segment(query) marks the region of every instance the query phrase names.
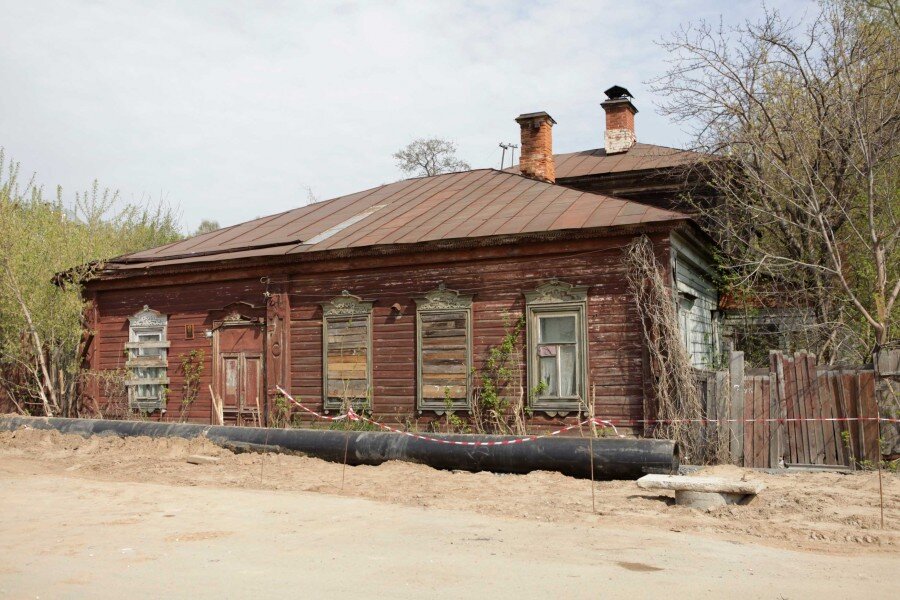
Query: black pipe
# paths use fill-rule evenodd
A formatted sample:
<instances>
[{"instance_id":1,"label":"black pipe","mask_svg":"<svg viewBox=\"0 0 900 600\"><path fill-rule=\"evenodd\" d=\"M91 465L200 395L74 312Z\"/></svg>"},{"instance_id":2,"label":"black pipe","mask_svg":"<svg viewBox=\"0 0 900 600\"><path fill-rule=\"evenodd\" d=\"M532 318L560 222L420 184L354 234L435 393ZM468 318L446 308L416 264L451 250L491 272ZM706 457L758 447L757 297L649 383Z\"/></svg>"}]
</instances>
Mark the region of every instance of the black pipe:
<instances>
[{"instance_id":1,"label":"black pipe","mask_svg":"<svg viewBox=\"0 0 900 600\"><path fill-rule=\"evenodd\" d=\"M464 446L431 442L400 434L379 432L291 429L274 429L133 421L23 417L0 417L0 431L29 427L87 436L109 432L122 436L175 437L186 438L206 437L216 444L257 448L265 446L273 451L284 449L335 462L342 462L347 447L347 463L353 465L377 465L389 460L400 460L428 465L436 468L511 473L526 473L539 470L554 471L580 478L590 477L590 441L585 437L550 437L517 444L497 446ZM636 479L648 473L677 473L680 460L677 444L670 440L621 438L596 438L593 442L594 478L602 480L621 479ZM429 434L430 437L452 441L500 441L514 436Z\"/></svg>"}]
</instances>

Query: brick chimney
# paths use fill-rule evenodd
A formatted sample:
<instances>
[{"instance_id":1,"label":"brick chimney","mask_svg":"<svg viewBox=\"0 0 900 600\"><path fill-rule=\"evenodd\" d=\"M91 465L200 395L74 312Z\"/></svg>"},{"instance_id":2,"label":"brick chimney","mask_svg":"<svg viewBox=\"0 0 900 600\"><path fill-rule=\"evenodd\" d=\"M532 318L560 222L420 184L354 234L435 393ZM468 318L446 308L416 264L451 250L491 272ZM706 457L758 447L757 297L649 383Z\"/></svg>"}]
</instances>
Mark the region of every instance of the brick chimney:
<instances>
[{"instance_id":1,"label":"brick chimney","mask_svg":"<svg viewBox=\"0 0 900 600\"><path fill-rule=\"evenodd\" d=\"M541 112L523 114L516 118L521 130L521 146L519 166L522 175L550 183L555 183L555 168L552 145L552 127L556 122L547 112Z\"/></svg>"},{"instance_id":2,"label":"brick chimney","mask_svg":"<svg viewBox=\"0 0 900 600\"><path fill-rule=\"evenodd\" d=\"M631 101L633 97L627 89L616 85L604 91L608 99L601 103L606 115L605 148L607 155L624 152L630 149L636 142L634 116L638 111Z\"/></svg>"}]
</instances>

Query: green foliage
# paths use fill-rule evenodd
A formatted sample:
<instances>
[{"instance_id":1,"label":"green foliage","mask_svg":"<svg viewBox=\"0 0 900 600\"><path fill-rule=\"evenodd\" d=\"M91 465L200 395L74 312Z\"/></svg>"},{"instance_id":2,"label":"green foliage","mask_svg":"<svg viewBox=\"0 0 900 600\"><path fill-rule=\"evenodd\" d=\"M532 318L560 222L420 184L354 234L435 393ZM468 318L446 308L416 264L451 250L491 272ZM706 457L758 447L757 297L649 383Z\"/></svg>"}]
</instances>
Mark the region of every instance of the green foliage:
<instances>
[{"instance_id":1,"label":"green foliage","mask_svg":"<svg viewBox=\"0 0 900 600\"><path fill-rule=\"evenodd\" d=\"M521 340L526 318L522 316L512 322L507 314L503 339L497 345L490 348L484 366L479 374L480 385L473 398L473 415L476 427L481 431L490 431L504 434L509 430L507 419L511 411L520 434L524 429L524 421L522 413L526 410L519 397L519 402L513 407L514 396L510 392L515 388L522 385L522 374L521 359L523 350Z\"/></svg>"},{"instance_id":2,"label":"green foliage","mask_svg":"<svg viewBox=\"0 0 900 600\"><path fill-rule=\"evenodd\" d=\"M291 404L283 394L279 394L274 397L272 408L269 415L269 426L275 428L288 428L292 426L291 411Z\"/></svg>"},{"instance_id":3,"label":"green foliage","mask_svg":"<svg viewBox=\"0 0 900 600\"><path fill-rule=\"evenodd\" d=\"M354 421L347 418L339 421L330 421L328 429L342 431L380 431L379 427L365 420L358 420ZM354 412L369 419L373 418L373 413L371 409L371 401L367 398L360 403L354 402ZM345 408L341 414L346 414L350 407L349 400L345 400Z\"/></svg>"},{"instance_id":4,"label":"green foliage","mask_svg":"<svg viewBox=\"0 0 900 600\"><path fill-rule=\"evenodd\" d=\"M212 232L217 230L221 228L221 227L218 221L213 220L203 219L197 229L193 235L199 235Z\"/></svg>"},{"instance_id":5,"label":"green foliage","mask_svg":"<svg viewBox=\"0 0 900 600\"><path fill-rule=\"evenodd\" d=\"M485 410L504 413L509 404L508 399L503 395L503 391L512 381L518 365L518 344L521 333L525 325L525 319L523 315L511 328L507 327L504 336L499 344L489 349L488 358L485 363L485 367L481 372L481 393L480 398L482 406Z\"/></svg>"},{"instance_id":6,"label":"green foliage","mask_svg":"<svg viewBox=\"0 0 900 600\"><path fill-rule=\"evenodd\" d=\"M455 414L453 400L451 396L449 387L445 387L444 392L445 417L446 423L446 433L469 433L471 430L464 419Z\"/></svg>"},{"instance_id":7,"label":"green foliage","mask_svg":"<svg viewBox=\"0 0 900 600\"><path fill-rule=\"evenodd\" d=\"M540 380L536 385L532 387L531 392L531 399L538 397L542 394L547 391L548 385L546 381Z\"/></svg>"},{"instance_id":8,"label":"green foliage","mask_svg":"<svg viewBox=\"0 0 900 600\"><path fill-rule=\"evenodd\" d=\"M0 385L8 389L16 386L26 406L41 406L36 412L75 415L78 410L75 394L81 360L84 305L80 293L82 283L102 268L104 259L177 240L181 237L177 215L165 204L122 202L116 192L100 188L96 180L88 191L76 194L74 202L65 204L60 187L53 198L48 198L33 179L22 180L17 162L7 162L0 148ZM12 372L25 373L14 381L7 375ZM59 273L65 273L56 285Z\"/></svg>"}]
</instances>

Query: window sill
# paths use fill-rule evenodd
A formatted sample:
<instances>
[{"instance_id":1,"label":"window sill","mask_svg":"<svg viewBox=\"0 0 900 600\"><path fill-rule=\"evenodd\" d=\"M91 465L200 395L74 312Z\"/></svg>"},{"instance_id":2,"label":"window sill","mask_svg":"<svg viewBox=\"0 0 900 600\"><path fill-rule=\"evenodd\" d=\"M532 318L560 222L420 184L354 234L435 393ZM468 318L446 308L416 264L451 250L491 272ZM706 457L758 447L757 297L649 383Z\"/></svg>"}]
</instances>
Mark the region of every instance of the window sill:
<instances>
[{"instance_id":1,"label":"window sill","mask_svg":"<svg viewBox=\"0 0 900 600\"><path fill-rule=\"evenodd\" d=\"M164 410L165 404L163 401L154 399L155 400L133 400L129 402L129 409L147 413Z\"/></svg>"},{"instance_id":2,"label":"window sill","mask_svg":"<svg viewBox=\"0 0 900 600\"><path fill-rule=\"evenodd\" d=\"M167 360L161 359L157 357L135 357L128 360L125 364L126 368L167 368Z\"/></svg>"},{"instance_id":3,"label":"window sill","mask_svg":"<svg viewBox=\"0 0 900 600\"><path fill-rule=\"evenodd\" d=\"M124 383L125 386L154 385L167 385L171 382L168 377L161 377L163 378L143 379L134 379L126 380Z\"/></svg>"},{"instance_id":4,"label":"window sill","mask_svg":"<svg viewBox=\"0 0 900 600\"><path fill-rule=\"evenodd\" d=\"M323 408L324 412L335 411L340 411L345 405L345 400L340 400L336 401L332 400L325 400ZM371 402L367 399L347 399L347 400L354 410L358 410L371 408Z\"/></svg>"},{"instance_id":5,"label":"window sill","mask_svg":"<svg viewBox=\"0 0 900 600\"><path fill-rule=\"evenodd\" d=\"M124 346L127 349L162 349L169 348L172 344L168 341L150 341L146 342L126 342Z\"/></svg>"},{"instance_id":6,"label":"window sill","mask_svg":"<svg viewBox=\"0 0 900 600\"><path fill-rule=\"evenodd\" d=\"M540 399L532 401L530 407L532 411L545 413L549 416L564 416L574 412L584 411L587 407L577 398L571 399Z\"/></svg>"},{"instance_id":7,"label":"window sill","mask_svg":"<svg viewBox=\"0 0 900 600\"><path fill-rule=\"evenodd\" d=\"M449 407L443 403L419 403L417 407L419 414L426 412L432 412L438 415L443 415L449 412L471 412L471 405L467 402L454 403Z\"/></svg>"}]
</instances>

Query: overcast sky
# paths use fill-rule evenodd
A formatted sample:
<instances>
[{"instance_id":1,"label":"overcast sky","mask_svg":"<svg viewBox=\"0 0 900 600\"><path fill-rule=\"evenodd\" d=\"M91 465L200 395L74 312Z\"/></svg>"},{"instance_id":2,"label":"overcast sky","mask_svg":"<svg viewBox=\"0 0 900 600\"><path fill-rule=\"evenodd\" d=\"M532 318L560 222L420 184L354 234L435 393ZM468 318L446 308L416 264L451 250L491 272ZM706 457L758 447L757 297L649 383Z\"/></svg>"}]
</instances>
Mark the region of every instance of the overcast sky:
<instances>
[{"instance_id":1,"label":"overcast sky","mask_svg":"<svg viewBox=\"0 0 900 600\"><path fill-rule=\"evenodd\" d=\"M199 2L135 2L0 0L0 147L49 188L61 184L69 197L96 179L128 198L161 197L180 207L186 231L206 217L227 225L306 204L308 187L322 200L400 179L392 153L416 137L436 135L457 142L460 156L476 167L499 167L501 141L518 142L517 114L545 109L555 118L554 143L558 153L602 147L602 91L614 83L629 88L636 98L638 140L677 147L688 142L683 133L656 112L655 99L645 82L664 71L666 53L653 43L688 21L702 18L732 22L760 16L762 9L758 0L698 0L547 2L489 0L482 2ZM810 5L804 0L789 0L783 10L800 14Z\"/></svg>"}]
</instances>

